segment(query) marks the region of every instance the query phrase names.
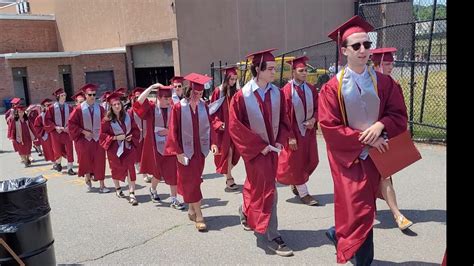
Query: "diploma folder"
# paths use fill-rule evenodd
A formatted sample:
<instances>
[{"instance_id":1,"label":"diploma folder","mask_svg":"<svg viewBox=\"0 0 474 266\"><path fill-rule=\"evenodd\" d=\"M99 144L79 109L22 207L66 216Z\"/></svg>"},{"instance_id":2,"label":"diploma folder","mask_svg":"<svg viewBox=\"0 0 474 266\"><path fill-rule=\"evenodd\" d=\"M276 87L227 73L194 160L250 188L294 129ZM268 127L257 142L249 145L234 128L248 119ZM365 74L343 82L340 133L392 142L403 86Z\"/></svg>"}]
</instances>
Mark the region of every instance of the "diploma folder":
<instances>
[{"instance_id":1,"label":"diploma folder","mask_svg":"<svg viewBox=\"0 0 474 266\"><path fill-rule=\"evenodd\" d=\"M409 131L407 131L393 138L389 139L388 143L389 145L389 150L381 154L376 148L372 147L369 150L369 155L373 161L382 178L388 177L414 163L422 158L421 155L415 146L411 138Z\"/></svg>"}]
</instances>

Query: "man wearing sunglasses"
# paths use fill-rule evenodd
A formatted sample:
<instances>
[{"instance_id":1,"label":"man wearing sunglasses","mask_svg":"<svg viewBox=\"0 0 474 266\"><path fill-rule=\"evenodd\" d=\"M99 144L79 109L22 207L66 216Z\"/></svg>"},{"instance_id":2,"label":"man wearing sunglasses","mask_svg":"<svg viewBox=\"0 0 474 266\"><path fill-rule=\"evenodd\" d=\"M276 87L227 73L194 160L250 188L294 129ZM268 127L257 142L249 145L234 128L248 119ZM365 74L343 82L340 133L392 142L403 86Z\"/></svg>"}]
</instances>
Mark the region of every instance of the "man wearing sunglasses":
<instances>
[{"instance_id":1,"label":"man wearing sunglasses","mask_svg":"<svg viewBox=\"0 0 474 266\"><path fill-rule=\"evenodd\" d=\"M45 116L45 128L47 132L51 134L54 157L55 165L54 163L53 169L59 172L63 171L62 170L61 160L64 156L68 162L67 166L68 170L68 175L74 175L77 173L72 169L74 160L73 149L73 144L69 136L69 125L68 120L71 113L72 113L73 107L66 103L66 92L61 88L56 90L52 95L55 96L57 101L47 109Z\"/></svg>"},{"instance_id":2,"label":"man wearing sunglasses","mask_svg":"<svg viewBox=\"0 0 474 266\"><path fill-rule=\"evenodd\" d=\"M86 100L76 107L69 120L70 136L75 142L78 153L78 164L79 162L78 176L85 176L86 187L89 192L93 189L91 180L97 181L98 180L100 184L99 193L107 193L111 191L105 187L104 178L105 180L105 150L99 144L99 135L101 122L106 113L105 109L96 102L96 96L97 86L93 84L86 84L80 89L85 93Z\"/></svg>"},{"instance_id":3,"label":"man wearing sunglasses","mask_svg":"<svg viewBox=\"0 0 474 266\"><path fill-rule=\"evenodd\" d=\"M172 99L174 104L178 103L183 97L183 90L184 92L183 84L184 78L180 76L176 76L171 79L172 86L173 84L174 89L172 93Z\"/></svg>"},{"instance_id":4,"label":"man wearing sunglasses","mask_svg":"<svg viewBox=\"0 0 474 266\"><path fill-rule=\"evenodd\" d=\"M371 265L374 255L373 230L376 207L375 203L380 190L381 177L368 153L368 148L373 147L383 154L390 146L384 138L391 138L405 131L407 126L406 110L402 96L395 82L388 76L375 71L367 66L370 53L370 43L367 32L372 31L374 27L358 16L354 16L328 35L335 41L341 50L341 54L347 57L347 65L341 69L339 73L324 85L319 95L318 114L320 127L326 142L328 157L334 184L335 216L335 225L325 233L336 246L337 256L337 263L345 263L355 257L355 265Z\"/></svg>"}]
</instances>

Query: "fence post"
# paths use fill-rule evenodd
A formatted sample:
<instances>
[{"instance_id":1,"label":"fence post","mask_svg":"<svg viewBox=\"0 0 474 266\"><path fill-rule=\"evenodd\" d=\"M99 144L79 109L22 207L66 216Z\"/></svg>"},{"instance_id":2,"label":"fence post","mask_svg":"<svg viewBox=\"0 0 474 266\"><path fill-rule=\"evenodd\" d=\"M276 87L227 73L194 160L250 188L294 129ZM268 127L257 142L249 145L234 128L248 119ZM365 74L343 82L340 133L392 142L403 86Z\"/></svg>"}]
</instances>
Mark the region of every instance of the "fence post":
<instances>
[{"instance_id":1,"label":"fence post","mask_svg":"<svg viewBox=\"0 0 474 266\"><path fill-rule=\"evenodd\" d=\"M422 123L423 121L424 107L425 103L426 89L428 80L429 68L431 58L431 54L432 42L434 25L436 14L436 12L437 0L434 0L432 19L430 27L430 32L428 44L428 56L425 67L424 80L422 95L422 99L419 122Z\"/></svg>"},{"instance_id":2,"label":"fence post","mask_svg":"<svg viewBox=\"0 0 474 266\"><path fill-rule=\"evenodd\" d=\"M410 87L410 92L409 113L409 129L411 133L411 137L413 138L414 134L414 91L416 83L415 80L415 65L416 63L415 58L416 46L415 48L416 42L416 23L412 23L412 36L411 57L411 66Z\"/></svg>"}]
</instances>

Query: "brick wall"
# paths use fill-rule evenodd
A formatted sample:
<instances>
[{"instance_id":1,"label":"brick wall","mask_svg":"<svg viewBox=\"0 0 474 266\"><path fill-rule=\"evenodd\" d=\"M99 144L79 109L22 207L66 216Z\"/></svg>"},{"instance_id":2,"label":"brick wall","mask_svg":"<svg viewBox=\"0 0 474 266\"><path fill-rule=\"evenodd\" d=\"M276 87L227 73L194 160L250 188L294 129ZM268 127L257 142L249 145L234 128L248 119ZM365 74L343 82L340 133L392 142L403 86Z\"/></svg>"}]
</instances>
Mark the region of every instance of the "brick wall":
<instances>
[{"instance_id":1,"label":"brick wall","mask_svg":"<svg viewBox=\"0 0 474 266\"><path fill-rule=\"evenodd\" d=\"M11 19L0 19L0 27L1 31L0 38L0 53L29 52L53 52L58 51L58 45L56 31L56 21L46 20L33 20Z\"/></svg>"},{"instance_id":2,"label":"brick wall","mask_svg":"<svg viewBox=\"0 0 474 266\"><path fill-rule=\"evenodd\" d=\"M63 83L62 78L59 73L59 65L71 65L74 92L85 84L85 72L94 71L114 70L115 87L127 87L127 82L125 62L125 53L118 53L114 54L106 54L82 55L74 57L64 58L30 59L3 60L5 59L0 57L0 100L2 100L0 106L3 106L3 99L6 97L13 97L13 91L12 68L19 67L26 67L27 69L29 94L31 103L37 103L46 97L53 97L51 94L56 88L63 87Z\"/></svg>"}]
</instances>

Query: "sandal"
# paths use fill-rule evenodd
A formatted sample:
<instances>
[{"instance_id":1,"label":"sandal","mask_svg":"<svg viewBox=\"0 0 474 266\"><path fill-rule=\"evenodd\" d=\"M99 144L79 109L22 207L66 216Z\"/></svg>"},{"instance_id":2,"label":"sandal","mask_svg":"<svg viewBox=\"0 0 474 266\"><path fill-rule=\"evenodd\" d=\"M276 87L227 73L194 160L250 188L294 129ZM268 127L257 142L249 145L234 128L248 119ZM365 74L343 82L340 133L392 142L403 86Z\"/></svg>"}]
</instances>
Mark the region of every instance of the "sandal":
<instances>
[{"instance_id":1,"label":"sandal","mask_svg":"<svg viewBox=\"0 0 474 266\"><path fill-rule=\"evenodd\" d=\"M195 222L196 220L196 214L195 213L193 214L188 213L188 216L189 220Z\"/></svg>"},{"instance_id":2,"label":"sandal","mask_svg":"<svg viewBox=\"0 0 474 266\"><path fill-rule=\"evenodd\" d=\"M202 232L207 230L207 226L205 222L204 223L204 218L203 220L197 221L196 220L195 226L198 231Z\"/></svg>"},{"instance_id":3,"label":"sandal","mask_svg":"<svg viewBox=\"0 0 474 266\"><path fill-rule=\"evenodd\" d=\"M225 191L228 192L232 192L238 190L239 187L235 183L234 178L230 178L226 180L226 186ZM228 181L231 180L232 182L232 184L230 185L228 185Z\"/></svg>"}]
</instances>

